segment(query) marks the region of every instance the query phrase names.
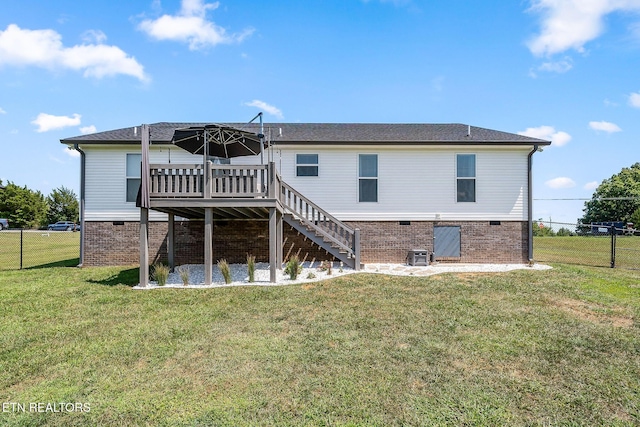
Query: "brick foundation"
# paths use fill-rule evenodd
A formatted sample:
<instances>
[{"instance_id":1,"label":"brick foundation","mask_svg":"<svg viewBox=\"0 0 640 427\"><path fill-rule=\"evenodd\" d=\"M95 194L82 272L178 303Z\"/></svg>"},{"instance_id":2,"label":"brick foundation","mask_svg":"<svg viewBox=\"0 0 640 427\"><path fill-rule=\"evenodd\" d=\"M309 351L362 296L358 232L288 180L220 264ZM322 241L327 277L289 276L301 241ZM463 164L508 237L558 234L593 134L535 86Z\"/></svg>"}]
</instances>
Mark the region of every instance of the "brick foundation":
<instances>
[{"instance_id":1,"label":"brick foundation","mask_svg":"<svg viewBox=\"0 0 640 427\"><path fill-rule=\"evenodd\" d=\"M369 221L365 222L347 222L350 227L361 229L361 263L404 263L409 249L426 249L430 252L434 250L433 241L433 234L434 226L442 226L449 225L461 227L461 245L460 258L441 259L440 261L469 263L519 263L528 262L528 231L527 222L500 221L500 225L490 225L489 221L434 222L420 221L410 221L408 225L400 225L400 221Z\"/></svg>"},{"instance_id":2,"label":"brick foundation","mask_svg":"<svg viewBox=\"0 0 640 427\"><path fill-rule=\"evenodd\" d=\"M479 263L522 263L528 261L528 231L526 222L502 222L498 225L492 225L487 221L442 222L411 221L409 225L402 225L397 221L369 221L365 222L349 222L350 227L361 229L361 259L363 263L405 263L408 250L421 248L433 252L433 231L435 225L456 225L461 227L461 257L439 261ZM85 244L84 265L90 266L107 265L130 265L139 263L139 222L114 223L110 222L85 222ZM247 253L255 255L258 262L269 262L268 246L269 234L267 221L214 221L213 251L215 260L224 258L231 263L245 263ZM204 254L204 223L200 221L175 222L176 264L203 263ZM295 253L303 260L329 260L331 256L284 223L283 232L284 243L283 256L285 260ZM168 226L167 222L151 222L149 226L149 251L150 263L167 260L167 243L166 239Z\"/></svg>"},{"instance_id":3,"label":"brick foundation","mask_svg":"<svg viewBox=\"0 0 640 427\"><path fill-rule=\"evenodd\" d=\"M92 222L86 221L84 226L85 240L84 266L123 265L139 264L139 222ZM245 263L247 254L255 254L257 262L268 262L269 233L268 221L214 221L213 251L214 261L224 257L229 263ZM204 263L204 221L185 221L175 223L175 265ZM334 259L328 253L311 242L284 222L283 227L283 256L285 260L296 253L302 261ZM167 261L167 240L168 222L149 222L149 257L150 263Z\"/></svg>"}]
</instances>

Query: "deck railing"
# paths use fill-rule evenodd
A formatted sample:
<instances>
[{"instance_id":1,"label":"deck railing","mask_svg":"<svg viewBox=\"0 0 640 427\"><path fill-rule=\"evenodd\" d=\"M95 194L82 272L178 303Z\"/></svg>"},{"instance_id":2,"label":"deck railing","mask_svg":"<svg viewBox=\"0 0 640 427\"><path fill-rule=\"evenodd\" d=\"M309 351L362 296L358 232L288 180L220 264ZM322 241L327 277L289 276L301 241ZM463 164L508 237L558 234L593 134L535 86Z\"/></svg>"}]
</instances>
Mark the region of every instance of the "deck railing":
<instances>
[{"instance_id":1,"label":"deck railing","mask_svg":"<svg viewBox=\"0 0 640 427\"><path fill-rule=\"evenodd\" d=\"M359 231L349 227L324 210L283 181L273 163L266 165L217 165L209 164L206 175L203 164L150 164L150 197L158 199L179 198L203 198L207 199L224 198L265 198L278 200L285 210L308 229L316 232L332 245L356 260L359 266ZM209 180L204 178L208 174Z\"/></svg>"},{"instance_id":2,"label":"deck railing","mask_svg":"<svg viewBox=\"0 0 640 427\"><path fill-rule=\"evenodd\" d=\"M356 231L340 221L287 184L282 181L281 188L280 201L285 208L286 212L290 213L307 227L316 231L319 233L334 246L355 257L359 242L357 242Z\"/></svg>"},{"instance_id":3,"label":"deck railing","mask_svg":"<svg viewBox=\"0 0 640 427\"><path fill-rule=\"evenodd\" d=\"M150 198L233 198L238 197L243 198L268 197L269 172L269 165L208 165L209 182L205 181L204 168L202 164L150 164Z\"/></svg>"}]
</instances>

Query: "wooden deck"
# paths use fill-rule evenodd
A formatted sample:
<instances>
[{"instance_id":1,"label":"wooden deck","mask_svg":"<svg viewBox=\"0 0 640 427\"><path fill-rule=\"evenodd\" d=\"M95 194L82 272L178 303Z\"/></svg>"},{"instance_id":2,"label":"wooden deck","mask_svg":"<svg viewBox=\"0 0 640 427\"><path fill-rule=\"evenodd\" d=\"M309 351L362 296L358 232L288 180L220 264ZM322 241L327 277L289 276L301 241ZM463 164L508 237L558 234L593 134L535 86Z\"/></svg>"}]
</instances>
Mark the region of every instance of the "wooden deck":
<instances>
[{"instance_id":1,"label":"wooden deck","mask_svg":"<svg viewBox=\"0 0 640 427\"><path fill-rule=\"evenodd\" d=\"M150 179L150 209L169 214L169 229L168 238L169 264L173 269L174 249L174 220L176 216L191 219L204 219L204 232L205 284L210 284L211 279L213 218L226 220L257 219L269 219L269 261L271 265L271 281L275 282L276 272L282 265L282 237L283 219L336 257L354 265L357 270L360 266L359 230L352 229L325 211L284 182L272 162L267 165L247 165L151 164L148 171ZM140 233L140 269L148 269L148 209L141 208ZM144 280L141 273L141 285Z\"/></svg>"},{"instance_id":2,"label":"wooden deck","mask_svg":"<svg viewBox=\"0 0 640 427\"><path fill-rule=\"evenodd\" d=\"M202 164L150 164L150 205L152 209L191 219L205 218L205 208L212 208L216 218L229 219L261 219L268 218L270 209L274 208L283 213L284 208L280 202L280 189L282 181L273 164L267 165L234 166L209 164L206 172Z\"/></svg>"}]
</instances>

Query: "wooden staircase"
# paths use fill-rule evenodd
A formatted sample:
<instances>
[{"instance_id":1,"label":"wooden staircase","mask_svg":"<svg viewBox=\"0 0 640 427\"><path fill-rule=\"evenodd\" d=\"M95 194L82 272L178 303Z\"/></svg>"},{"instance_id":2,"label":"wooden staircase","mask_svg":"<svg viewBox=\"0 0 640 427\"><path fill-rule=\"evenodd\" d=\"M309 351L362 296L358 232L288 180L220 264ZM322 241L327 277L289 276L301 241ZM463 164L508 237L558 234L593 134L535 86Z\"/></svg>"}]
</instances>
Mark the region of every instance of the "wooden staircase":
<instances>
[{"instance_id":1,"label":"wooden staircase","mask_svg":"<svg viewBox=\"0 0 640 427\"><path fill-rule=\"evenodd\" d=\"M283 220L324 250L348 266L357 270L361 269L360 254L360 230L351 228L334 217L287 184L283 180L280 185L281 189L280 200L284 208Z\"/></svg>"}]
</instances>

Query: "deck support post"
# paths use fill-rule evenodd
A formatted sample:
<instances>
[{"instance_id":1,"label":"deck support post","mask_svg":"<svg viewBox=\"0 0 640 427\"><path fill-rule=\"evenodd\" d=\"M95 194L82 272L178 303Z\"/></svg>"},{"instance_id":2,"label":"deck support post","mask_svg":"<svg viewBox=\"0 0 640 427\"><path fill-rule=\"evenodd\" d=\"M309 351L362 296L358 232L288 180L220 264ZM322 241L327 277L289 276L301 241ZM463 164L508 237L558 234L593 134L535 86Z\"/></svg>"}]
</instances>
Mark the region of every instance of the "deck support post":
<instances>
[{"instance_id":1,"label":"deck support post","mask_svg":"<svg viewBox=\"0 0 640 427\"><path fill-rule=\"evenodd\" d=\"M283 258L283 215L281 211L276 210L276 244L276 264L278 269L282 270Z\"/></svg>"},{"instance_id":2,"label":"deck support post","mask_svg":"<svg viewBox=\"0 0 640 427\"><path fill-rule=\"evenodd\" d=\"M361 229L357 228L354 231L354 247L355 259L355 263L354 267L355 271L359 271L360 269L361 263L360 242L360 230Z\"/></svg>"},{"instance_id":3,"label":"deck support post","mask_svg":"<svg viewBox=\"0 0 640 427\"><path fill-rule=\"evenodd\" d=\"M149 208L140 208L140 248L139 286L144 287L148 286L149 282L149 260L148 253L149 255L148 242L148 224Z\"/></svg>"},{"instance_id":4,"label":"deck support post","mask_svg":"<svg viewBox=\"0 0 640 427\"><path fill-rule=\"evenodd\" d=\"M205 210L204 233L205 233L204 240L204 276L205 274L204 283L206 285L211 285L212 281L212 266L213 256L212 252L213 244L213 208L208 207L203 210Z\"/></svg>"},{"instance_id":5,"label":"deck support post","mask_svg":"<svg viewBox=\"0 0 640 427\"><path fill-rule=\"evenodd\" d=\"M171 212L168 216L168 232L167 237L168 259L168 263L171 271L173 272L175 268L175 216Z\"/></svg>"},{"instance_id":6,"label":"deck support post","mask_svg":"<svg viewBox=\"0 0 640 427\"><path fill-rule=\"evenodd\" d=\"M277 208L269 208L269 253L270 275L270 282L275 283L277 279L276 273L277 267Z\"/></svg>"}]
</instances>

